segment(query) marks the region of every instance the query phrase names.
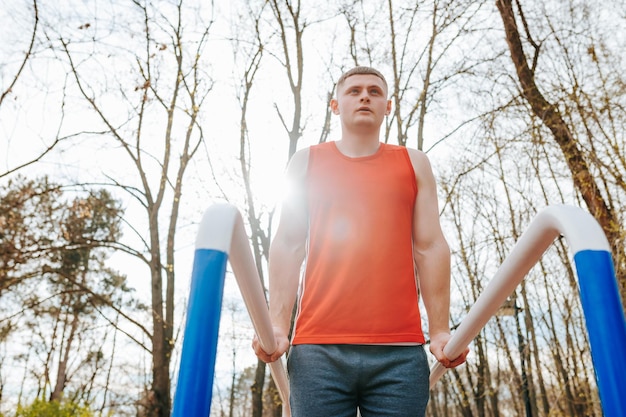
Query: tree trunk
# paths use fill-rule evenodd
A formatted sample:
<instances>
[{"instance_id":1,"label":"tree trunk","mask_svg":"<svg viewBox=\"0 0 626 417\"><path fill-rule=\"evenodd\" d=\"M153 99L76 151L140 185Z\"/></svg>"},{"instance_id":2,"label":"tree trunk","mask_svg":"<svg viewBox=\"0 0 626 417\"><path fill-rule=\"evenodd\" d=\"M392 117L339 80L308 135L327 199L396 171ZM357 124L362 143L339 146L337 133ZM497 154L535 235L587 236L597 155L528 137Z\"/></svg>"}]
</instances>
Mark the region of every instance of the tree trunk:
<instances>
[{"instance_id":1,"label":"tree trunk","mask_svg":"<svg viewBox=\"0 0 626 417\"><path fill-rule=\"evenodd\" d=\"M169 417L170 403L170 382L169 375L170 363L169 350L166 345L166 323L163 316L163 281L160 266L159 246L158 242L152 242L153 260L151 264L152 289L151 293L152 297L152 314L153 322L152 345L152 396L149 400L149 415L157 417ZM151 231L157 229L151 227Z\"/></svg>"},{"instance_id":2,"label":"tree trunk","mask_svg":"<svg viewBox=\"0 0 626 417\"><path fill-rule=\"evenodd\" d=\"M283 405L281 397L275 382L273 378L271 378L267 389L267 396L271 411L270 417L282 417L282 405Z\"/></svg>"},{"instance_id":3,"label":"tree trunk","mask_svg":"<svg viewBox=\"0 0 626 417\"><path fill-rule=\"evenodd\" d=\"M74 317L73 317L70 329L70 333L63 349L62 355L62 359L59 360L56 383L53 391L50 396L50 401L60 401L63 395L63 393L67 380L67 365L69 360L69 356L74 337L79 323L79 313L74 311Z\"/></svg>"},{"instance_id":4,"label":"tree trunk","mask_svg":"<svg viewBox=\"0 0 626 417\"><path fill-rule=\"evenodd\" d=\"M265 379L266 371L266 367L264 362L260 360L257 360L257 366L256 368L254 382L251 388L252 396L252 417L262 417L263 413L263 390Z\"/></svg>"}]
</instances>

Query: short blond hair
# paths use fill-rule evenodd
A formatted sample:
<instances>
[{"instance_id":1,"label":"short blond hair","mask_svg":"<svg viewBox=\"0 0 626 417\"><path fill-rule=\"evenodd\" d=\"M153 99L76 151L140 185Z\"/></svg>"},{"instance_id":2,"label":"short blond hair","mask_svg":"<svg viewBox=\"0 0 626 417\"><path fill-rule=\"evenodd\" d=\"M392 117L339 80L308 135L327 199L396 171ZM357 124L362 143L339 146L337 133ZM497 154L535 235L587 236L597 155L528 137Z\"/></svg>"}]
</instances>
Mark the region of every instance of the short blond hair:
<instances>
[{"instance_id":1,"label":"short blond hair","mask_svg":"<svg viewBox=\"0 0 626 417\"><path fill-rule=\"evenodd\" d=\"M337 90L344 83L347 78L354 75L374 75L378 77L382 80L384 84L386 89L388 90L388 85L386 80L383 74L379 71L374 68L366 66L358 66L349 70L342 74L337 82Z\"/></svg>"}]
</instances>

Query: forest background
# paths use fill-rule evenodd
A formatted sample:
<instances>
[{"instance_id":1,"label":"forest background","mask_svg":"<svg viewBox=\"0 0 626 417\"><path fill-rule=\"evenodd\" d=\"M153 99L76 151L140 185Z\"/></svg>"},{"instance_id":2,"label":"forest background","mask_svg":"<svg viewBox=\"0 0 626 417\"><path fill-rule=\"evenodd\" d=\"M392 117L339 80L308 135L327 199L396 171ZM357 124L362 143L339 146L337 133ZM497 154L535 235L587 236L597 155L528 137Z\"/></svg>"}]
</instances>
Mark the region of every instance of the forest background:
<instances>
[{"instance_id":1,"label":"forest background","mask_svg":"<svg viewBox=\"0 0 626 417\"><path fill-rule=\"evenodd\" d=\"M378 67L388 78L393 107L380 140L424 150L430 157L439 185L441 218L453 252L452 326L458 324L537 212L551 204L571 204L589 211L599 222L611 244L622 300L626 299L625 217L626 213L626 81L625 77L626 5L620 0L590 1L342 0L235 0L228 2L180 0L68 0L57 2L0 0L0 371L0 414L13 417L51 406L61 415L168 416L174 392L197 225L206 206L224 200L241 207L260 275L265 279L268 250L282 188L281 177L289 157L302 147L337 138L338 126L327 106L339 74L357 64ZM509 300L511 314L495 316L472 344L467 365L447 373L432 392L428 416L602 416L575 276L566 242L558 239ZM267 369L250 354L251 325L228 272L212 416L280 416L280 405Z\"/></svg>"}]
</instances>

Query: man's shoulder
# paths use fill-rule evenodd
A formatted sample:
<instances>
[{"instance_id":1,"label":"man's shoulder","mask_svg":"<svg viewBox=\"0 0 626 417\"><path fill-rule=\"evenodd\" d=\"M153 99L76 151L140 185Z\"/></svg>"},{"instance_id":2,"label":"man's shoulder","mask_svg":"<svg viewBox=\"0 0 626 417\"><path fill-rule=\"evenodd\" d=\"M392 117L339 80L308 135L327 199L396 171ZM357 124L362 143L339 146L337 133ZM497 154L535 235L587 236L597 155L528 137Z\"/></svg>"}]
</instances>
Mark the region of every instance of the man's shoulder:
<instances>
[{"instance_id":1,"label":"man's shoulder","mask_svg":"<svg viewBox=\"0 0 626 417\"><path fill-rule=\"evenodd\" d=\"M408 147L404 147L405 149L412 161L416 162L420 162L424 163L429 161L429 159L426 153L420 150L413 148Z\"/></svg>"},{"instance_id":2,"label":"man's shoulder","mask_svg":"<svg viewBox=\"0 0 626 417\"><path fill-rule=\"evenodd\" d=\"M303 177L306 173L308 165L308 161L310 149L309 147L298 150L294 153L290 159L288 164L287 171L287 175L291 177Z\"/></svg>"},{"instance_id":3,"label":"man's shoulder","mask_svg":"<svg viewBox=\"0 0 626 417\"><path fill-rule=\"evenodd\" d=\"M413 169L418 180L426 175L428 177L432 175L432 167L429 159L426 153L420 150L406 147L406 151L411 162Z\"/></svg>"},{"instance_id":4,"label":"man's shoulder","mask_svg":"<svg viewBox=\"0 0 626 417\"><path fill-rule=\"evenodd\" d=\"M306 147L296 151L290 158L290 162L291 164L294 160L299 161L308 158L310 151L313 146L309 146L311 147Z\"/></svg>"},{"instance_id":5,"label":"man's shoulder","mask_svg":"<svg viewBox=\"0 0 626 417\"><path fill-rule=\"evenodd\" d=\"M406 146L398 145L394 144L382 143L386 151L397 152L403 152L407 153L410 157L421 158L427 158L425 153L417 149Z\"/></svg>"},{"instance_id":6,"label":"man's shoulder","mask_svg":"<svg viewBox=\"0 0 626 417\"><path fill-rule=\"evenodd\" d=\"M404 153L408 155L412 163L420 165L425 163L429 163L427 155L422 151L417 149L399 145L391 144L381 144L384 146L384 150L388 152L400 152Z\"/></svg>"},{"instance_id":7,"label":"man's shoulder","mask_svg":"<svg viewBox=\"0 0 626 417\"><path fill-rule=\"evenodd\" d=\"M385 150L390 151L408 151L406 150L409 149L404 146L393 144L385 143L381 142L381 146L383 146Z\"/></svg>"},{"instance_id":8,"label":"man's shoulder","mask_svg":"<svg viewBox=\"0 0 626 417\"><path fill-rule=\"evenodd\" d=\"M303 150L310 149L308 150L326 149L330 149L334 147L335 147L335 143L332 141L326 141L328 142L324 142L312 145L307 148L301 149Z\"/></svg>"}]
</instances>

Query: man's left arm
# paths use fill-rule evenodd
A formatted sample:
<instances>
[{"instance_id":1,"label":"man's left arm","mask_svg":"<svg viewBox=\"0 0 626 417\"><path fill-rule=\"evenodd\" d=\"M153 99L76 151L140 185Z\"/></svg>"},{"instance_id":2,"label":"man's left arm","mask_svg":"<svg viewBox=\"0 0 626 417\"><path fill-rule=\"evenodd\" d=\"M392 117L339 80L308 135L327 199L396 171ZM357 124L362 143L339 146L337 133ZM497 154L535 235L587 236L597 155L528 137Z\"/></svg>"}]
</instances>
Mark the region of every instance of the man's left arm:
<instances>
[{"instance_id":1,"label":"man's left arm","mask_svg":"<svg viewBox=\"0 0 626 417\"><path fill-rule=\"evenodd\" d=\"M430 163L425 153L412 149L408 149L415 173L418 189L413 217L413 251L420 291L428 318L428 325L430 340L430 350L439 362L447 368L458 366L464 362L469 348L457 358L450 359L445 356L443 349L450 337L449 316L450 312L450 249L444 235L440 224L436 183Z\"/></svg>"}]
</instances>

